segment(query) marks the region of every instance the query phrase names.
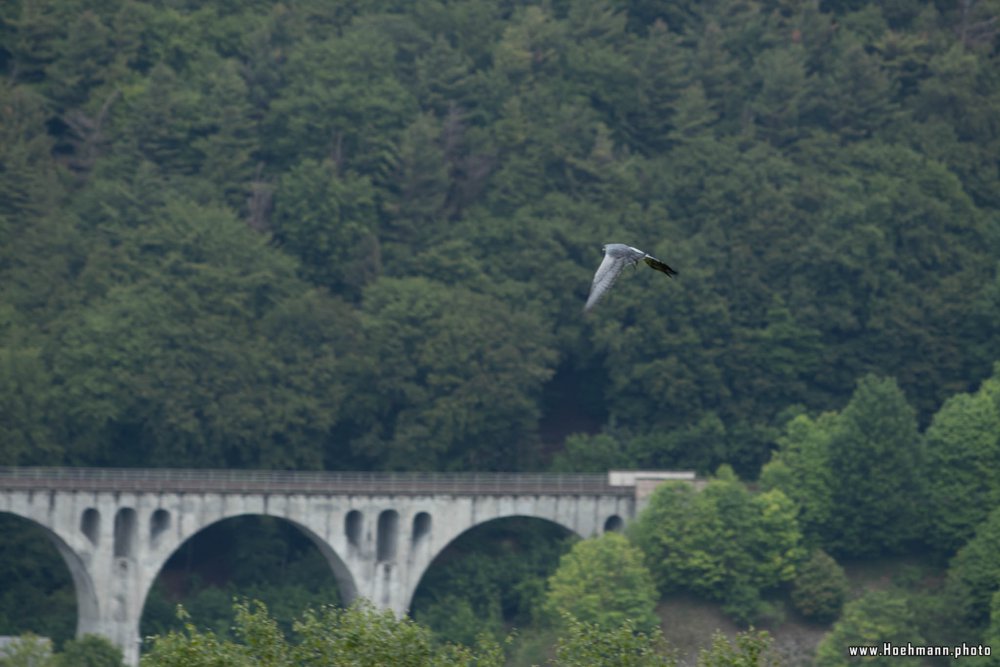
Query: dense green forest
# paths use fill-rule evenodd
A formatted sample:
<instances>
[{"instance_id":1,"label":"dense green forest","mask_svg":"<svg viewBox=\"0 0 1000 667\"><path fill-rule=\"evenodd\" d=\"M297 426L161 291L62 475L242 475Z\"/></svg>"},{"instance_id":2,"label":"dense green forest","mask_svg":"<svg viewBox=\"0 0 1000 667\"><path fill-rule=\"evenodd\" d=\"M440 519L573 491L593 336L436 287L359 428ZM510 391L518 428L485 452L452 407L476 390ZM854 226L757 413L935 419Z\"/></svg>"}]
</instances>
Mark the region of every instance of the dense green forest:
<instances>
[{"instance_id":1,"label":"dense green forest","mask_svg":"<svg viewBox=\"0 0 1000 667\"><path fill-rule=\"evenodd\" d=\"M706 473L727 462L746 478L758 473L790 412L839 409L866 372L896 378L924 426L948 395L975 387L1000 354L998 120L995 3L859 2L319 2L175 2L36 0L6 2L0 12L2 131L0 198L3 464L521 470L544 468L572 432L607 433L619 445L589 465L692 467ZM680 277L633 274L588 318L580 313L603 243L630 242L672 263Z\"/></svg>"},{"instance_id":2,"label":"dense green forest","mask_svg":"<svg viewBox=\"0 0 1000 667\"><path fill-rule=\"evenodd\" d=\"M629 533L662 599L681 592L712 600L741 623L778 618L783 604L849 638L875 626L928 642L1000 636L1000 305L1000 1L552 0L368 0L8 0L0 4L0 465L231 467L307 469L604 471L610 467L687 468L715 478L702 495L668 487ZM455 641L553 618L559 554L572 554L570 541L530 528L513 542L500 526L454 548L460 554L432 569L413 614ZM49 602L68 607L69 620L45 618L38 629L62 641L72 629L72 594L57 555L41 556L31 530L4 516L0 574L18 584L0 589L0 633L36 617ZM910 595L905 583L858 597L844 589L842 562L909 556L922 558L941 580ZM636 244L680 271L673 281L648 270L629 271L594 312L582 315L583 304L605 242ZM233 558L273 559L295 573L278 599L313 604L304 591L318 562L279 526L264 523L254 535L261 548L233 547ZM286 625L298 610L275 608L250 571L236 572L203 608L228 610L232 587L266 598ZM160 582L144 623L157 632L171 626L173 597L193 584ZM211 565L195 562L196 544L174 570L211 582ZM226 543L224 526L198 544Z\"/></svg>"}]
</instances>

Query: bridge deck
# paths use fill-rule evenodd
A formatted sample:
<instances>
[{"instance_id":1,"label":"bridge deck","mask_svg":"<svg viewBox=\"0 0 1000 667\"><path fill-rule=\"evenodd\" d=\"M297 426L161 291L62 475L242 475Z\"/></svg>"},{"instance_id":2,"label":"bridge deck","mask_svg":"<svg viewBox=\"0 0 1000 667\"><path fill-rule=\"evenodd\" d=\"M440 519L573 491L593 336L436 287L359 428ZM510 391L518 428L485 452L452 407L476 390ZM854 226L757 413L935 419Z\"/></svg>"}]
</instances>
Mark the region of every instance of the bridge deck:
<instances>
[{"instance_id":1,"label":"bridge deck","mask_svg":"<svg viewBox=\"0 0 1000 667\"><path fill-rule=\"evenodd\" d=\"M174 469L77 468L61 467L0 467L0 490L145 492L162 493L216 493L239 494L250 493L332 495L418 495L441 494L470 495L599 495L632 496L635 490L632 486L611 485L606 474L379 472L340 472Z\"/></svg>"}]
</instances>

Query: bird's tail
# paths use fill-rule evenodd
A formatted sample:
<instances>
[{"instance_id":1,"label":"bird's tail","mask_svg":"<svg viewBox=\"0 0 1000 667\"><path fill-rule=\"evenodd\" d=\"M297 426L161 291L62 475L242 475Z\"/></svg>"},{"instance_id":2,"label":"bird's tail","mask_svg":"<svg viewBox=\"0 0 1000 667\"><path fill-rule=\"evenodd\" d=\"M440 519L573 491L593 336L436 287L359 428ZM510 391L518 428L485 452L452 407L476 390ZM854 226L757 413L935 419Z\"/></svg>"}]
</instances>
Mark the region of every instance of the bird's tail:
<instances>
[{"instance_id":1,"label":"bird's tail","mask_svg":"<svg viewBox=\"0 0 1000 667\"><path fill-rule=\"evenodd\" d=\"M647 255L644 260L647 265L654 269L664 273L669 276L677 275L677 272L665 263L651 256Z\"/></svg>"}]
</instances>

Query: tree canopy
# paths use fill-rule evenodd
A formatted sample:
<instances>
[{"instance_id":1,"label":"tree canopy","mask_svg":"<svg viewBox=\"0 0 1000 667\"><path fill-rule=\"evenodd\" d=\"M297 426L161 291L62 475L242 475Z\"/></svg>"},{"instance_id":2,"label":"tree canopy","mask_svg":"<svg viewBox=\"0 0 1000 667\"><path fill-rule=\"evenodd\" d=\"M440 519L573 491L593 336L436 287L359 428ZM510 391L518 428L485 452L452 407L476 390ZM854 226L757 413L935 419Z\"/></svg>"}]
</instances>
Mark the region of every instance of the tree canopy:
<instances>
[{"instance_id":1,"label":"tree canopy","mask_svg":"<svg viewBox=\"0 0 1000 667\"><path fill-rule=\"evenodd\" d=\"M652 576L644 564L642 552L619 533L609 532L598 538L578 542L561 558L560 565L548 580L545 610L553 621L558 622L562 615L567 614L581 621L589 623L604 631L615 630L629 619L638 631L649 632L660 624L654 611L656 598Z\"/></svg>"},{"instance_id":2,"label":"tree canopy","mask_svg":"<svg viewBox=\"0 0 1000 667\"><path fill-rule=\"evenodd\" d=\"M999 347L997 126L993 119L1000 91L990 2L963 13L938 4L904 3L684 3L668 9L644 1L497 4L483 0L449 3L158 3L145 0L13 0L0 11L0 165L0 358L7 369L0 391L4 463L489 469L546 467L573 433L613 436L623 451L608 458L642 466L693 467L706 474L726 462L747 478L757 474L794 404L814 414L841 407L866 373L895 378L924 427L943 400L987 377ZM579 312L603 242L633 242L678 267L678 281L637 273L586 319Z\"/></svg>"},{"instance_id":3,"label":"tree canopy","mask_svg":"<svg viewBox=\"0 0 1000 667\"><path fill-rule=\"evenodd\" d=\"M700 492L683 483L664 483L653 492L647 508L631 527L636 543L642 548L657 586L664 596L676 591L688 591L722 602L732 615L744 621L753 620L764 610L761 594L793 578L798 564L805 557L794 504L778 489L754 495L734 477L731 469L725 469Z\"/></svg>"},{"instance_id":4,"label":"tree canopy","mask_svg":"<svg viewBox=\"0 0 1000 667\"><path fill-rule=\"evenodd\" d=\"M961 3L857 0L704 2L427 0L422 2L11 0L0 4L0 464L422 470L602 470L618 466L722 471L700 495L671 486L659 492L633 534L662 593L682 588L719 600L741 620L762 614L762 598L792 580L804 555L820 547L838 558L863 558L928 546L942 560L953 554L950 592L977 637L986 629L994 584L984 563L999 501L997 359L1000 348L1000 122L1000 7L995 0ZM629 275L592 314L580 312L603 243L635 243L679 270L676 281L645 271ZM523 615L541 596L542 569L531 564L531 582L510 605ZM467 615L494 618L496 594ZM16 618L16 603L4 602L0 619ZM902 612L898 604L877 600L863 604Z\"/></svg>"}]
</instances>

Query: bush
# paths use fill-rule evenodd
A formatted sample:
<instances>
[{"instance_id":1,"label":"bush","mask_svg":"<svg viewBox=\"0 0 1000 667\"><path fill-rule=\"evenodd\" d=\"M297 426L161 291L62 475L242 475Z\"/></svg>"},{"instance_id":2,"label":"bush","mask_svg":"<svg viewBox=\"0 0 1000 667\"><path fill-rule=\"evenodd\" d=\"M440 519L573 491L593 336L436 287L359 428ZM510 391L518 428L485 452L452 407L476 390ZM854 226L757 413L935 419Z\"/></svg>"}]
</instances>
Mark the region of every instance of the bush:
<instances>
[{"instance_id":1,"label":"bush","mask_svg":"<svg viewBox=\"0 0 1000 667\"><path fill-rule=\"evenodd\" d=\"M843 568L830 556L818 548L807 562L801 565L794 581L791 599L795 609L807 619L824 623L832 622L838 618L850 588Z\"/></svg>"},{"instance_id":2,"label":"bush","mask_svg":"<svg viewBox=\"0 0 1000 667\"><path fill-rule=\"evenodd\" d=\"M65 643L62 652L57 656L56 667L123 667L123 651L104 636L88 634L78 639L70 640Z\"/></svg>"}]
</instances>

